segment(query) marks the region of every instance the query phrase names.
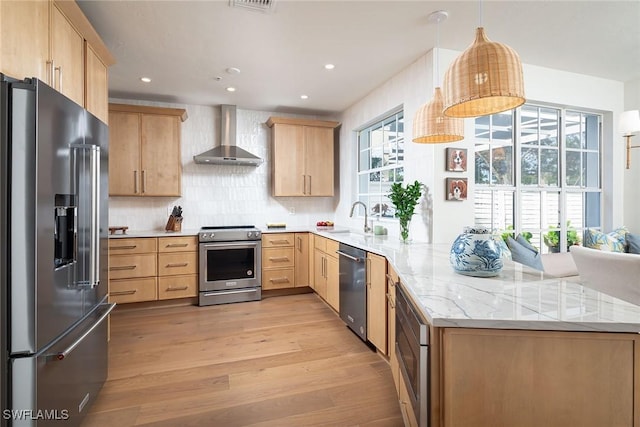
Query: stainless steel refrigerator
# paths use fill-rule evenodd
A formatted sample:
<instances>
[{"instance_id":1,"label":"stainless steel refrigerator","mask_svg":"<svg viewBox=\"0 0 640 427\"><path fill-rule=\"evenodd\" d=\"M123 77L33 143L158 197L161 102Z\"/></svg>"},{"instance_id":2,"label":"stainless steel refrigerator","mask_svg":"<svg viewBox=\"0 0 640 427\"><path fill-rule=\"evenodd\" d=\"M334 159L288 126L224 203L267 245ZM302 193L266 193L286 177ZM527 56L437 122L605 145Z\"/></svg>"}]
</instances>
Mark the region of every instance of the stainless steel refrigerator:
<instances>
[{"instance_id":1,"label":"stainless steel refrigerator","mask_svg":"<svg viewBox=\"0 0 640 427\"><path fill-rule=\"evenodd\" d=\"M107 316L113 307L107 300L108 156L108 129L106 125L72 101L37 79L14 80L0 74L0 335L2 354L1 420L3 426L78 426L100 389L107 377Z\"/></svg>"}]
</instances>

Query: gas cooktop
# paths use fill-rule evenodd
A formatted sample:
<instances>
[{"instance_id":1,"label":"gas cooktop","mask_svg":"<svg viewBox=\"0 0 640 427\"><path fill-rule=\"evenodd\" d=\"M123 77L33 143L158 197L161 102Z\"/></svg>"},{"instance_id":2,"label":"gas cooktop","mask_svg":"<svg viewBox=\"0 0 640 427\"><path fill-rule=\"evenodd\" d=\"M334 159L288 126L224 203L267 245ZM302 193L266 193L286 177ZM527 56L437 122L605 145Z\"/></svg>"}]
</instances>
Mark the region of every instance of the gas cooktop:
<instances>
[{"instance_id":1,"label":"gas cooktop","mask_svg":"<svg viewBox=\"0 0 640 427\"><path fill-rule=\"evenodd\" d=\"M202 227L198 235L200 242L231 241L240 241L261 240L261 231L253 225L239 225L237 226L206 226Z\"/></svg>"}]
</instances>

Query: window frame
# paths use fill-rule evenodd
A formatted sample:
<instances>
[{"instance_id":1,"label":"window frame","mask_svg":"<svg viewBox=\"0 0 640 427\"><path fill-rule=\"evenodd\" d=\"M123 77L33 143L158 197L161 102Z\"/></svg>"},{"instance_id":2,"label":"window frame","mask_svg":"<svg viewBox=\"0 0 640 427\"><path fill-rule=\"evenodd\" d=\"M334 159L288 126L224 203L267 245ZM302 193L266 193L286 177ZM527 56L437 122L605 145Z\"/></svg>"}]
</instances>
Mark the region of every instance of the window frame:
<instances>
[{"instance_id":1,"label":"window frame","mask_svg":"<svg viewBox=\"0 0 640 427\"><path fill-rule=\"evenodd\" d=\"M581 237L586 228L601 229L603 217L603 157L604 153L603 128L604 117L602 113L582 108L531 102L523 106L538 108L538 129L540 129L540 109L552 109L558 111L558 181L558 186L553 186L541 183L541 168L539 159L537 185L522 184L522 168L521 161L523 149L527 148L522 139L521 106L513 111L512 120L513 152L512 161L513 185L492 184L493 179L490 175L487 183L475 183L476 192L489 192L491 196L491 228L496 227L496 219L493 212L495 208L494 197L499 191L512 191L513 196L512 211L513 230L500 229L501 233L506 232L514 236L524 231L539 235L540 250L544 250L543 237L548 231L560 230L560 251L565 253L567 246L567 222L569 215L569 197L573 194L582 194L581 224L571 223ZM526 192L549 193L558 193L558 222L561 227L544 226L543 202L540 205L539 228L523 227L523 216L524 196ZM586 143L579 148L567 148L567 117L569 113L579 113L581 118L580 123L586 120L585 116L595 116L597 120L597 151L587 147ZM576 186L567 185L567 152L580 152L581 184ZM588 172L584 170L584 153L597 152L598 158L597 187L588 186L586 180ZM598 194L597 225L593 225L589 219L586 206L588 194ZM475 137L477 129L474 121L474 159L475 157L475 148L480 145ZM477 220L478 210L478 203L474 200L474 216ZM534 145L540 154L541 146L539 142ZM585 135L581 127L580 136Z\"/></svg>"},{"instance_id":2,"label":"window frame","mask_svg":"<svg viewBox=\"0 0 640 427\"><path fill-rule=\"evenodd\" d=\"M406 124L403 105L389 111L355 130L356 174L356 199L364 203L371 214L379 219L390 221L397 221L393 204L388 197L388 191L383 191L383 183L388 182L390 186L392 182L404 183L404 179L406 166L404 158L405 148L405 128ZM393 146L388 146L389 150L395 147L395 161L384 166L384 160L380 166L372 167L372 154L371 134L377 129L384 129L391 121L395 121L397 129L402 126L401 130L396 130L396 135L393 139ZM367 181L367 191L363 191L362 185L364 177L377 173L381 175L378 181ZM369 132L368 147L364 148L360 145L363 132ZM367 159L368 163L367 168L362 167L363 152L368 151ZM371 182L379 182L379 191L371 191ZM380 146L384 157L386 143L384 135ZM383 174L392 175L393 181L384 181ZM363 210L358 210L358 217L364 217ZM399 175L402 179L397 179Z\"/></svg>"}]
</instances>

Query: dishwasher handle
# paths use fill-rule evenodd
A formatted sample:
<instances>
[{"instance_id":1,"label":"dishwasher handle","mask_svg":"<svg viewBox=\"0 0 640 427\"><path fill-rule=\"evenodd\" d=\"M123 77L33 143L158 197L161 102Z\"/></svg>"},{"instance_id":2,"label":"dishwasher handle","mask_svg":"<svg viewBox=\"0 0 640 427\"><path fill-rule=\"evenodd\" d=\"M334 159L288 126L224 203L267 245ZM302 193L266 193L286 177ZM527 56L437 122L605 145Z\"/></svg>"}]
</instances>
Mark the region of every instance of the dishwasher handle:
<instances>
[{"instance_id":1,"label":"dishwasher handle","mask_svg":"<svg viewBox=\"0 0 640 427\"><path fill-rule=\"evenodd\" d=\"M356 262L362 262L363 260L363 258L357 257L355 257L351 255L346 253L339 250L336 250L336 253L341 256L343 256L347 258Z\"/></svg>"}]
</instances>

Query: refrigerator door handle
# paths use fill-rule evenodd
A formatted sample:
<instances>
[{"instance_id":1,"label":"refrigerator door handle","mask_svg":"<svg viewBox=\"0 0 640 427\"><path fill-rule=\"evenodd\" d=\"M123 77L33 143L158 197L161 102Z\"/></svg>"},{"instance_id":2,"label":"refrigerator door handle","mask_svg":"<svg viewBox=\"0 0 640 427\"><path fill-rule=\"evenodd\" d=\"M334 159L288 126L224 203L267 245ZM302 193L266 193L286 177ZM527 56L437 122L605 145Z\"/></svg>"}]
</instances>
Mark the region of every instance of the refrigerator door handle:
<instances>
[{"instance_id":1,"label":"refrigerator door handle","mask_svg":"<svg viewBox=\"0 0 640 427\"><path fill-rule=\"evenodd\" d=\"M99 224L100 204L100 147L96 145L86 144L71 144L71 150L89 150L89 161L91 194L90 195L90 212L89 219L90 223L89 240L90 253L89 254L89 275L88 280L81 280L75 283L77 287L91 289L99 285L100 281L100 228ZM74 162L74 168L78 164Z\"/></svg>"},{"instance_id":2,"label":"refrigerator door handle","mask_svg":"<svg viewBox=\"0 0 640 427\"><path fill-rule=\"evenodd\" d=\"M103 322L115 307L117 305L114 303L110 303L109 307L91 327L86 331L76 340L70 345L62 351L54 355L53 360L62 361L88 336Z\"/></svg>"}]
</instances>

